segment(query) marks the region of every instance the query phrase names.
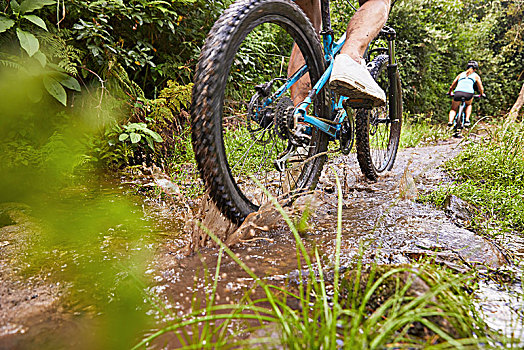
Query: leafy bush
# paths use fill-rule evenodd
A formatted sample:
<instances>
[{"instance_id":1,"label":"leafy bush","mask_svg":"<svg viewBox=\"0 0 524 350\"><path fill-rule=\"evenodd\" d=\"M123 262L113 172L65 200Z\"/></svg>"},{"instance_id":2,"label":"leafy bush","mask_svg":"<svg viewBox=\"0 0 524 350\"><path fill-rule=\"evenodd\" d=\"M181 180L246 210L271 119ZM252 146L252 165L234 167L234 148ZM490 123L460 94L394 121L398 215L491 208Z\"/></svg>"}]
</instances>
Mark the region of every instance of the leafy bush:
<instances>
[{"instance_id":1,"label":"leafy bush","mask_svg":"<svg viewBox=\"0 0 524 350\"><path fill-rule=\"evenodd\" d=\"M447 194L454 194L482 209L485 218L478 218L478 227L483 230L490 230L490 221L497 221L496 226L506 229L524 232L524 125L511 123L500 126L496 129L491 139L477 143L472 143L459 155L446 163L445 167L452 174L456 180L451 186L441 189L430 195L427 199L440 205Z\"/></svg>"},{"instance_id":2,"label":"leafy bush","mask_svg":"<svg viewBox=\"0 0 524 350\"><path fill-rule=\"evenodd\" d=\"M65 106L67 102L67 95L66 88L76 91L80 91L80 86L78 82L74 77L67 75L64 69L49 62L47 57L41 50L41 45L39 40L35 34L39 35L43 31L47 32L48 30L46 23L35 11L40 10L46 6L55 4L55 0L23 0L20 4L15 0L11 0L5 10L4 15L0 15L0 33L5 33L4 36L8 40L14 38L15 32L20 47L28 56L38 62L42 67L47 69L42 75L40 70L35 71L22 68L25 66L26 58L13 58L11 55L10 59L4 60L4 64L33 75L40 75L47 92ZM33 99L38 99L38 96L32 95Z\"/></svg>"}]
</instances>

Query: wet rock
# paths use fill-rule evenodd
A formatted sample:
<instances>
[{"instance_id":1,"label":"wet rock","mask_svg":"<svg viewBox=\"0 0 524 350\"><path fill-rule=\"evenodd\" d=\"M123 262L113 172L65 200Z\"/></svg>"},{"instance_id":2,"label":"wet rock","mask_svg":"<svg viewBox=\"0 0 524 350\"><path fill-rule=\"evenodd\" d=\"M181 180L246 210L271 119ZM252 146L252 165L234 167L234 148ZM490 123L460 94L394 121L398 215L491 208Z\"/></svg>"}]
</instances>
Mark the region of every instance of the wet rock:
<instances>
[{"instance_id":1,"label":"wet rock","mask_svg":"<svg viewBox=\"0 0 524 350\"><path fill-rule=\"evenodd\" d=\"M179 187L171 181L170 177L166 174L159 168L153 165L151 174L155 184L165 193L176 198L183 199Z\"/></svg>"},{"instance_id":2,"label":"wet rock","mask_svg":"<svg viewBox=\"0 0 524 350\"><path fill-rule=\"evenodd\" d=\"M479 209L469 203L454 195L448 195L444 203L444 209L447 214L454 220L461 225L465 225L473 220L476 215L480 213Z\"/></svg>"},{"instance_id":3,"label":"wet rock","mask_svg":"<svg viewBox=\"0 0 524 350\"><path fill-rule=\"evenodd\" d=\"M504 252L495 244L486 238L476 235L475 233L448 222L449 223L443 223L440 230L435 238L441 244L445 246L456 254L463 260L469 264L476 264L485 265L492 268L497 268L509 263Z\"/></svg>"},{"instance_id":4,"label":"wet rock","mask_svg":"<svg viewBox=\"0 0 524 350\"><path fill-rule=\"evenodd\" d=\"M406 167L400 180L399 185L399 195L401 199L408 200L416 200L418 197L418 191L413 177L409 168L410 163Z\"/></svg>"}]
</instances>

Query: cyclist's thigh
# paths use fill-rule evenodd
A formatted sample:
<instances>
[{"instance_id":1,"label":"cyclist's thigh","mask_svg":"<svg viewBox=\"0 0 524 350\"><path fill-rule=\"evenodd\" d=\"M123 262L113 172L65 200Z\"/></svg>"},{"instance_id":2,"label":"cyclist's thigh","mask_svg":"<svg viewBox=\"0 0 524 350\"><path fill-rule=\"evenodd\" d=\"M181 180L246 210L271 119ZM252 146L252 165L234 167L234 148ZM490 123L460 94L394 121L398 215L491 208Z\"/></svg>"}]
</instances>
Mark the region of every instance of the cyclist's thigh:
<instances>
[{"instance_id":1,"label":"cyclist's thigh","mask_svg":"<svg viewBox=\"0 0 524 350\"><path fill-rule=\"evenodd\" d=\"M453 100L452 102L451 109L456 110L458 110L459 104L460 106L460 101L457 101Z\"/></svg>"},{"instance_id":2,"label":"cyclist's thigh","mask_svg":"<svg viewBox=\"0 0 524 350\"><path fill-rule=\"evenodd\" d=\"M391 3L391 1L389 0L359 0L359 6L362 6L364 3L369 2L378 1L382 2L386 2L388 5L388 7Z\"/></svg>"},{"instance_id":3,"label":"cyclist's thigh","mask_svg":"<svg viewBox=\"0 0 524 350\"><path fill-rule=\"evenodd\" d=\"M321 13L320 0L295 0L296 4L301 8L308 17L312 23L315 29L320 30L321 24Z\"/></svg>"}]
</instances>

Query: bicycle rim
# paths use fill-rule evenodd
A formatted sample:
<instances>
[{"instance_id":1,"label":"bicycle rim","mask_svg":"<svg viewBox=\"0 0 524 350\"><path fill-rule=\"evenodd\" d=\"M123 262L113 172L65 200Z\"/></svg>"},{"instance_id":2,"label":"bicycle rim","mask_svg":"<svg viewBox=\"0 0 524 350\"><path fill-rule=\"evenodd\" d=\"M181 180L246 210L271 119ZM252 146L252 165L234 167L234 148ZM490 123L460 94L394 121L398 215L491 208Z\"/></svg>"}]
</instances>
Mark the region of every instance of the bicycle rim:
<instances>
[{"instance_id":1,"label":"bicycle rim","mask_svg":"<svg viewBox=\"0 0 524 350\"><path fill-rule=\"evenodd\" d=\"M322 154L327 148L327 135L308 127L304 142L298 142L290 136L297 126L292 117L294 108L289 91L277 97L275 93L284 83L288 76L289 58L295 41L311 69L305 78L310 86L319 78L323 68L323 59L319 42L309 22L297 5L284 0L249 0L235 3L217 22L206 42L197 71L193 96L193 143L199 168L212 198L224 214L234 221L240 221L268 200L267 192L274 197L288 197L295 193L315 186L326 157ZM326 113L322 93L315 103L315 112Z\"/></svg>"}]
</instances>

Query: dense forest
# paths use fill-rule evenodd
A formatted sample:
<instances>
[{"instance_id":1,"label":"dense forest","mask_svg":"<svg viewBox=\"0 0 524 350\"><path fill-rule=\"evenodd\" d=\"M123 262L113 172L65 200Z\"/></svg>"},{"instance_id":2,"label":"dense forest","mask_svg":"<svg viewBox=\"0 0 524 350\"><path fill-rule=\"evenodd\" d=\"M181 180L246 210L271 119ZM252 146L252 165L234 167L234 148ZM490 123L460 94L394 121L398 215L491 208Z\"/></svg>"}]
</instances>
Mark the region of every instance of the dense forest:
<instances>
[{"instance_id":1,"label":"dense forest","mask_svg":"<svg viewBox=\"0 0 524 350\"><path fill-rule=\"evenodd\" d=\"M230 0L182 0L90 1L76 0L64 2L49 0L3 1L1 5L0 26L0 63L6 75L13 71L23 72L39 80L47 93L34 95L29 99L37 104L45 100L56 113L68 110L89 98L103 102L107 114L116 113L118 121L104 124L96 138L89 141L92 145L89 155L91 160L104 165L119 166L153 160L158 163L181 155L174 149L184 147L187 131L186 124L193 72L207 32ZM406 117L415 121L421 119L435 123L443 123L450 104L444 95L456 75L463 70L467 60L477 60L489 100L481 105L479 115L503 116L516 101L524 76L524 6L522 1L447 0L443 1L417 0L413 1L398 1L394 6L388 23L398 31L398 52L403 88ZM353 12L347 0L335 0L331 4L336 32L341 33ZM247 63L238 77L254 75L253 66ZM266 50L265 46L253 41L251 50Z\"/></svg>"}]
</instances>

